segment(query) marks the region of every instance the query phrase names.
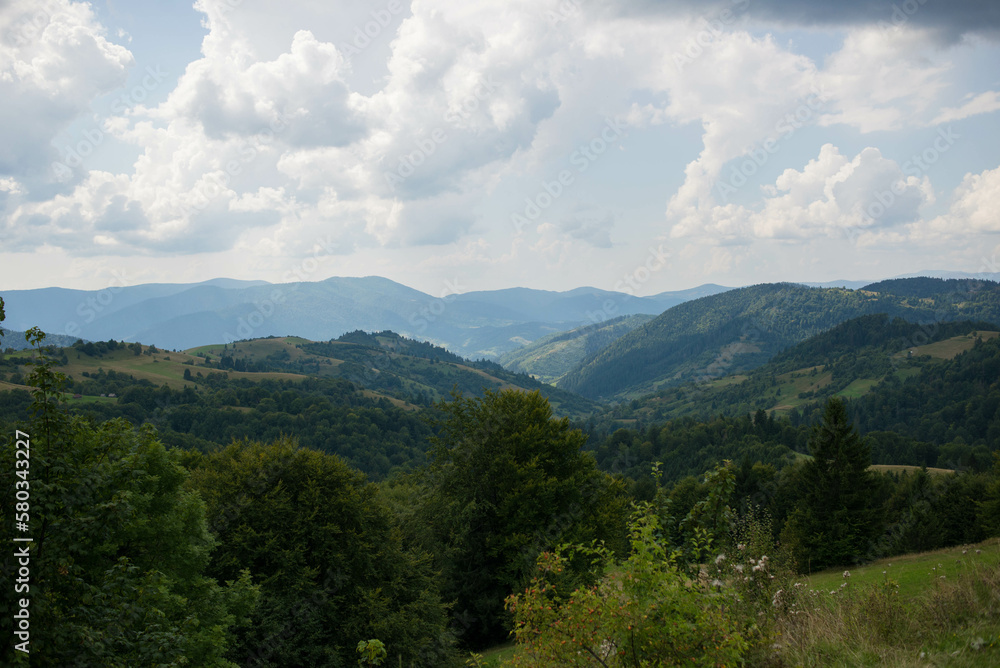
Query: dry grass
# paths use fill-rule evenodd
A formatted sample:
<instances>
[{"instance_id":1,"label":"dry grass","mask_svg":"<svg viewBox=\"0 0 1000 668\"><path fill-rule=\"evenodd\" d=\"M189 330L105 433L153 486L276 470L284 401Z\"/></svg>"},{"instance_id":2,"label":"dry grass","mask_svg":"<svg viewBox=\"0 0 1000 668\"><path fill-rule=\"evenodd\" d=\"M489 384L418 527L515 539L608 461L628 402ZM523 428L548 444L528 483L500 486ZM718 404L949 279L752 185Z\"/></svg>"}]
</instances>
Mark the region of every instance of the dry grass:
<instances>
[{"instance_id":1,"label":"dry grass","mask_svg":"<svg viewBox=\"0 0 1000 668\"><path fill-rule=\"evenodd\" d=\"M900 596L898 583L886 578L880 582L854 586L845 577L843 586L832 591L809 589L800 594L793 612L782 620L781 638L767 662L772 666L1000 666L1000 564L975 563L957 577L928 579L926 592L910 601Z\"/></svg>"}]
</instances>

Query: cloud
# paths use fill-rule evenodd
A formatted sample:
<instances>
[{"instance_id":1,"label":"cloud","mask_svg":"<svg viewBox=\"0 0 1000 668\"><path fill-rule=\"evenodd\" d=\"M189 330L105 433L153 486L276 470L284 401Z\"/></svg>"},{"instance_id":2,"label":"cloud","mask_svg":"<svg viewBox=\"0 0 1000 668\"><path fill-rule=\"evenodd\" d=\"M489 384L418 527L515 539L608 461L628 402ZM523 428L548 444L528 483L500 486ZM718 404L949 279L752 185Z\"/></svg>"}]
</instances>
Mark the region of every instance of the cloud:
<instances>
[{"instance_id":1,"label":"cloud","mask_svg":"<svg viewBox=\"0 0 1000 668\"><path fill-rule=\"evenodd\" d=\"M719 0L707 3L696 0L624 0L611 4L589 0L586 7L606 12L634 16L689 14L711 16L726 8L744 8L758 22L793 27L822 28L838 28L876 25L886 29L907 26L930 29L938 33L942 39L953 41L964 34L971 33L1000 37L1000 6L992 0L952 0L948 2L937 2L933 0L844 0L840 2L815 2L811 0Z\"/></svg>"},{"instance_id":2,"label":"cloud","mask_svg":"<svg viewBox=\"0 0 1000 668\"><path fill-rule=\"evenodd\" d=\"M602 207L582 205L578 204L572 208L570 212L560 220L557 226L562 232L568 234L571 238L585 242L597 248L609 248L613 245L610 236L610 232L616 224L616 217L613 212Z\"/></svg>"},{"instance_id":3,"label":"cloud","mask_svg":"<svg viewBox=\"0 0 1000 668\"><path fill-rule=\"evenodd\" d=\"M924 226L918 226L926 229L926 233L936 236L959 237L978 234L1000 234L1000 167L992 170L986 170L979 174L967 174L953 194L953 200L948 213L934 219Z\"/></svg>"},{"instance_id":4,"label":"cloud","mask_svg":"<svg viewBox=\"0 0 1000 668\"><path fill-rule=\"evenodd\" d=\"M885 158L878 149L869 146L850 160L831 144L825 144L818 155L801 170L786 169L773 184L765 187L762 207L758 210L732 204L711 207L702 213L697 225L687 224L675 226L671 233L674 238L695 237L721 242L746 243L754 239L782 239L787 240L845 236L871 230L897 227L919 220L920 209L935 200L928 178L904 173L902 167L893 160Z\"/></svg>"},{"instance_id":5,"label":"cloud","mask_svg":"<svg viewBox=\"0 0 1000 668\"><path fill-rule=\"evenodd\" d=\"M122 86L133 63L132 54L124 47L109 42L88 4L57 0L41 3L30 0L13 0L0 5L0 98L4 101L0 108L0 174L26 178L33 183L44 183L51 179L50 164L61 157L51 143L58 134L86 112L93 98Z\"/></svg>"},{"instance_id":6,"label":"cloud","mask_svg":"<svg viewBox=\"0 0 1000 668\"><path fill-rule=\"evenodd\" d=\"M931 5L920 6L900 30L879 30L833 5L725 2L712 7L733 10L717 31L699 20L701 4L672 3L680 11L664 12L636 3L615 14L572 0L453 3L447 0L421 0L394 15L368 51L348 54L353 28L371 12L322 3L291 4L276 17L273 4L245 0L235 10L227 0L197 0L206 28L201 57L190 63L163 103L119 108L98 126L109 136L134 148L139 157L124 174L78 169L49 194L26 175L32 159L41 170L51 161L53 132L85 113L90 100L121 85L132 60L127 49L108 43L86 5L62 2L48 23L76 27L82 37L78 46L62 27L19 49L8 78L17 83L18 116L2 129L0 164L18 165L0 188L0 204L7 212L0 236L22 250L50 243L80 253L184 254L227 251L308 254L318 239L335 236L334 253L461 244L474 235L492 235L497 248L510 242L509 212L488 209L522 201L569 167L575 151L600 135L608 119L619 119L614 156L633 133L701 133L703 147L697 155L670 155L648 173L675 171L686 160L681 188L663 194L673 234L736 246L751 238L795 238L827 234L848 224L866 206L865 193L904 183L891 211L863 224L873 229L899 228L932 198L923 179L912 182L874 148L848 159L830 145L800 171L787 170L754 208L720 202L714 189L726 167L768 139L786 139L785 127L844 125L864 132L896 130L943 117L985 113L998 99L982 95L953 110L936 110L950 67L919 18ZM516 250L528 266L529 250L558 262L581 249L611 249L616 217L605 208L580 205L597 165L547 210L549 225L528 231ZM850 26L841 47L822 62L792 51L753 27L783 6L785 23Z\"/></svg>"},{"instance_id":7,"label":"cloud","mask_svg":"<svg viewBox=\"0 0 1000 668\"><path fill-rule=\"evenodd\" d=\"M1000 110L1000 91L987 91L969 99L965 104L957 108L947 107L941 110L938 116L931 121L932 126L960 120L975 115L994 112Z\"/></svg>"}]
</instances>

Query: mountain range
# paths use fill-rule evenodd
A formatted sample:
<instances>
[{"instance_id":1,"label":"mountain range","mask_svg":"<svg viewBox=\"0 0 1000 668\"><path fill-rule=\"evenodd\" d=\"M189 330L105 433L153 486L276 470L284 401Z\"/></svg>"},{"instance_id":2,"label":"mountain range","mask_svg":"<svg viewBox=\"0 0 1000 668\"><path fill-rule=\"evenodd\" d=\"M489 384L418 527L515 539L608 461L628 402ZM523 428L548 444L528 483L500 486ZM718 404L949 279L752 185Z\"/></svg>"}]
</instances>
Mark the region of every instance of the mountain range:
<instances>
[{"instance_id":1,"label":"mountain range","mask_svg":"<svg viewBox=\"0 0 1000 668\"><path fill-rule=\"evenodd\" d=\"M682 302L731 289L712 284L645 297L585 287L563 292L517 288L449 294L436 297L381 277L335 278L322 281L283 284L222 279L193 284L148 284L89 291L54 288L0 292L6 303L6 327L18 331L37 326L50 333L96 341L110 339L142 342L171 350L261 337L294 335L313 340L329 340L353 330L378 331L391 330L407 337L428 341L470 359L494 358L549 334L626 315L659 313Z\"/></svg>"}]
</instances>

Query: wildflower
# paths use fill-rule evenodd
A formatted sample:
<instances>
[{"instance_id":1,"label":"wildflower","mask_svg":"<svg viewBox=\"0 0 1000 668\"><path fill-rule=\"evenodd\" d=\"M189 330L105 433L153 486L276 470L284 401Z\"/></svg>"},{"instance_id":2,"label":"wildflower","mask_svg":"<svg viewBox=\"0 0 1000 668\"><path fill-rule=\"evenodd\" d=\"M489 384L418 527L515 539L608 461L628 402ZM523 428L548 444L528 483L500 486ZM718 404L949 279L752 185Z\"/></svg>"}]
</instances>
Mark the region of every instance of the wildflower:
<instances>
[{"instance_id":1,"label":"wildflower","mask_svg":"<svg viewBox=\"0 0 1000 668\"><path fill-rule=\"evenodd\" d=\"M737 549L741 551L742 551L745 549L745 545L741 543L737 545Z\"/></svg>"},{"instance_id":2,"label":"wildflower","mask_svg":"<svg viewBox=\"0 0 1000 668\"><path fill-rule=\"evenodd\" d=\"M716 557L715 562L715 564L718 565L724 561L726 559L725 554L720 554Z\"/></svg>"},{"instance_id":3,"label":"wildflower","mask_svg":"<svg viewBox=\"0 0 1000 668\"><path fill-rule=\"evenodd\" d=\"M744 566L741 564L737 564L733 567L736 572L741 573L743 572Z\"/></svg>"},{"instance_id":4,"label":"wildflower","mask_svg":"<svg viewBox=\"0 0 1000 668\"><path fill-rule=\"evenodd\" d=\"M845 570L842 577L845 578L845 579L850 578L851 575L849 571Z\"/></svg>"}]
</instances>

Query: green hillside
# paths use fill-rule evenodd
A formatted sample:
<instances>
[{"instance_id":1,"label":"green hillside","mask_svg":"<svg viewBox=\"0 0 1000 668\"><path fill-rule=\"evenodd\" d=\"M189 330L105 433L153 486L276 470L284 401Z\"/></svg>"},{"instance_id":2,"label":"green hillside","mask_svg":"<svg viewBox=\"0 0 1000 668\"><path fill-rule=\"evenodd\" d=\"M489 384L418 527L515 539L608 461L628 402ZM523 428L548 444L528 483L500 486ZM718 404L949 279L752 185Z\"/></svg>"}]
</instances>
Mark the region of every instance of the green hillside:
<instances>
[{"instance_id":1,"label":"green hillside","mask_svg":"<svg viewBox=\"0 0 1000 668\"><path fill-rule=\"evenodd\" d=\"M769 362L750 372L662 390L617 408L613 412L618 418L665 419L682 416L738 415L763 410L780 415L815 406L833 396L856 399L866 395L879 383L890 377L904 379L919 373L922 368L937 361L953 358L960 353L972 349L977 338L988 340L997 336L995 325L965 321L938 325L929 335L917 325L881 314L852 319L775 355ZM920 346L913 346L914 340L928 342Z\"/></svg>"},{"instance_id":2,"label":"green hillside","mask_svg":"<svg viewBox=\"0 0 1000 668\"><path fill-rule=\"evenodd\" d=\"M625 334L653 319L653 315L634 315L615 318L607 321L553 334L542 338L523 348L509 352L499 357L497 361L505 368L515 372L526 373L541 381L555 385L568 372L580 364L584 359L597 353Z\"/></svg>"},{"instance_id":3,"label":"green hillside","mask_svg":"<svg viewBox=\"0 0 1000 668\"><path fill-rule=\"evenodd\" d=\"M810 288L793 284L762 284L714 295L675 306L587 359L562 379L560 387L593 398L634 398L660 389L690 382L704 383L724 376L742 373L760 366L780 351L854 317L882 313L916 323L941 323L965 319L1000 322L1000 283L973 280L903 279L886 287L878 283L859 290L832 288ZM900 294L909 281L919 281Z\"/></svg>"},{"instance_id":4,"label":"green hillside","mask_svg":"<svg viewBox=\"0 0 1000 668\"><path fill-rule=\"evenodd\" d=\"M541 383L523 374L515 374L489 361L469 361L431 344L404 338L392 332L369 334L357 331L328 342L315 342L296 337L277 337L197 347L183 352L173 352L136 344L85 343L62 349L56 354L64 359L61 369L74 383L72 394L83 395L74 401L91 401L99 394L119 393L132 382L145 382L178 390L191 389L225 380L258 382L264 380L299 382L307 378L327 378L347 380L378 397L384 397L399 406L413 408L446 398L453 389L479 396L484 388L501 389L540 390L552 403L556 410L570 416L589 414L595 406L591 401ZM8 356L8 364L16 366L18 359L30 354L26 351ZM23 369L0 375L0 381L10 381L12 376L22 376ZM108 375L121 381L107 382ZM90 382L99 376L103 383Z\"/></svg>"}]
</instances>

